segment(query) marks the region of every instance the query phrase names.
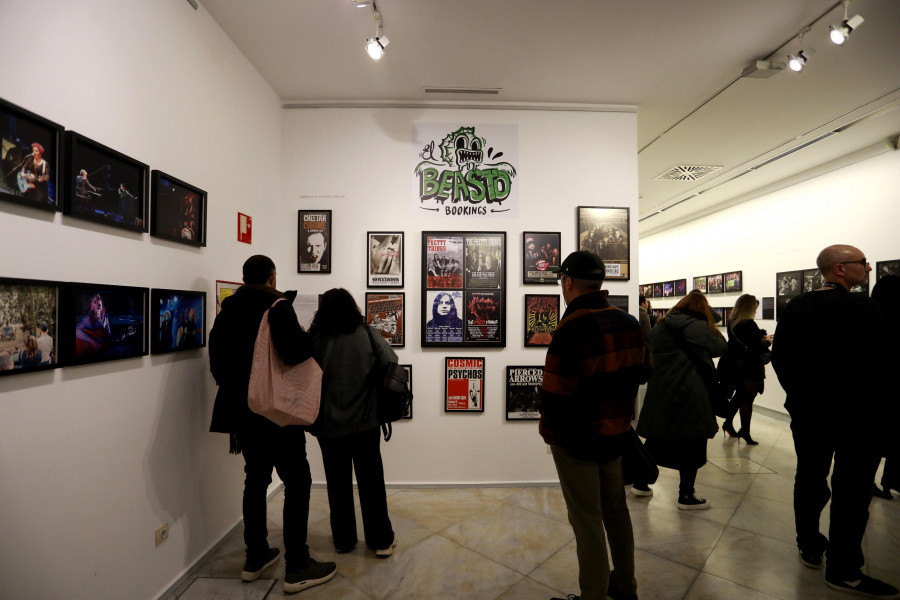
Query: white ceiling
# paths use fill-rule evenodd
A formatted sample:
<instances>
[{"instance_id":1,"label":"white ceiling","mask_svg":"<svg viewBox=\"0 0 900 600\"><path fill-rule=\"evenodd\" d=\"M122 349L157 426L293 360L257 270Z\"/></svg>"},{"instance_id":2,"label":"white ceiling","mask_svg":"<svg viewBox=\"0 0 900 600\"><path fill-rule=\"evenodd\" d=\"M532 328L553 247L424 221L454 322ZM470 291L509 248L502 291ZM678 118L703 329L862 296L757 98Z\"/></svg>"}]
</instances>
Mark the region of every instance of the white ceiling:
<instances>
[{"instance_id":1,"label":"white ceiling","mask_svg":"<svg viewBox=\"0 0 900 600\"><path fill-rule=\"evenodd\" d=\"M843 4L827 0L376 0L389 43L383 60L374 63L363 50L364 40L376 34L372 8L358 9L348 0L199 0L286 104L337 105L444 102L506 106L519 103L599 110L604 104L637 106L641 235L646 235L740 202L772 189L890 148L884 140L900 131L900 0L852 0L848 12L866 18L842 48L828 41L828 26L843 19ZM802 47L810 62L800 74L787 70L768 78L741 78L742 70L759 58L781 61L801 48L797 34L809 25ZM658 175L678 164L713 165L724 167L705 178L689 182L656 181ZM469 94L426 94L423 88L501 88L496 96ZM817 142L777 160L771 159L824 136ZM841 133L826 135L848 125Z\"/></svg>"}]
</instances>

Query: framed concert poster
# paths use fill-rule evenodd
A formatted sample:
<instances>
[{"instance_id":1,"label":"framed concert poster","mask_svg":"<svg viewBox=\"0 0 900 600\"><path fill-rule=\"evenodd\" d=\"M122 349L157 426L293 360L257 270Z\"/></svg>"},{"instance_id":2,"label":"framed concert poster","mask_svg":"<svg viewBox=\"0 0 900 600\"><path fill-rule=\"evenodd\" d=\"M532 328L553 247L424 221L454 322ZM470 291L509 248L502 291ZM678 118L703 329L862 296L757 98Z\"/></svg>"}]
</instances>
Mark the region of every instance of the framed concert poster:
<instances>
[{"instance_id":1,"label":"framed concert poster","mask_svg":"<svg viewBox=\"0 0 900 600\"><path fill-rule=\"evenodd\" d=\"M63 165L63 127L0 98L0 199L49 211L61 210L62 202L60 170Z\"/></svg>"},{"instance_id":2,"label":"framed concert poster","mask_svg":"<svg viewBox=\"0 0 900 600\"><path fill-rule=\"evenodd\" d=\"M506 366L506 421L532 421L540 419L540 393L544 369L543 365L533 366Z\"/></svg>"},{"instance_id":3,"label":"framed concert poster","mask_svg":"<svg viewBox=\"0 0 900 600\"><path fill-rule=\"evenodd\" d=\"M367 288L402 288L404 284L404 232L371 232L367 232L367 262L368 266L367 279Z\"/></svg>"},{"instance_id":4,"label":"framed concert poster","mask_svg":"<svg viewBox=\"0 0 900 600\"><path fill-rule=\"evenodd\" d=\"M0 278L0 376L12 375L41 370L56 368L60 366L58 347L59 341L59 313L61 284L58 282L26 279Z\"/></svg>"},{"instance_id":5,"label":"framed concert poster","mask_svg":"<svg viewBox=\"0 0 900 600\"><path fill-rule=\"evenodd\" d=\"M722 275L724 282L724 290L726 293L731 292L742 292L742 271L726 272Z\"/></svg>"},{"instance_id":6,"label":"framed concert poster","mask_svg":"<svg viewBox=\"0 0 900 600\"><path fill-rule=\"evenodd\" d=\"M525 294L525 308L524 343L525 347L544 347L549 346L559 320L560 306L560 295Z\"/></svg>"},{"instance_id":7,"label":"framed concert poster","mask_svg":"<svg viewBox=\"0 0 900 600\"><path fill-rule=\"evenodd\" d=\"M237 289L243 285L242 283L219 280L216 280L216 315L221 311L221 305L223 300L234 293Z\"/></svg>"},{"instance_id":8,"label":"framed concert poster","mask_svg":"<svg viewBox=\"0 0 900 600\"><path fill-rule=\"evenodd\" d=\"M423 237L422 272L422 347L506 347L506 232L426 232L421 233Z\"/></svg>"},{"instance_id":9,"label":"framed concert poster","mask_svg":"<svg viewBox=\"0 0 900 600\"><path fill-rule=\"evenodd\" d=\"M151 292L151 337L150 348L151 354L160 354L206 347L206 292L198 291L159 289L153 288Z\"/></svg>"},{"instance_id":10,"label":"framed concert poster","mask_svg":"<svg viewBox=\"0 0 900 600\"><path fill-rule=\"evenodd\" d=\"M62 331L65 335L60 345L61 357L64 366L116 360L147 355L146 317L148 306L148 288L78 283L72 283L65 286L61 313Z\"/></svg>"},{"instance_id":11,"label":"framed concert poster","mask_svg":"<svg viewBox=\"0 0 900 600\"><path fill-rule=\"evenodd\" d=\"M560 255L561 251L560 244L561 236L560 232L523 232L523 284L548 284L555 285L557 282L561 259Z\"/></svg>"},{"instance_id":12,"label":"framed concert poster","mask_svg":"<svg viewBox=\"0 0 900 600\"><path fill-rule=\"evenodd\" d=\"M883 261L876 262L875 275L876 282L886 275L895 275L900 276L900 259L897 260Z\"/></svg>"},{"instance_id":13,"label":"framed concert poster","mask_svg":"<svg viewBox=\"0 0 900 600\"><path fill-rule=\"evenodd\" d=\"M332 210L298 210L298 273L331 273L332 219Z\"/></svg>"},{"instance_id":14,"label":"framed concert poster","mask_svg":"<svg viewBox=\"0 0 900 600\"><path fill-rule=\"evenodd\" d=\"M150 233L153 236L188 245L202 247L206 247L206 228L207 192L157 170L152 170L152 187Z\"/></svg>"},{"instance_id":15,"label":"framed concert poster","mask_svg":"<svg viewBox=\"0 0 900 600\"><path fill-rule=\"evenodd\" d=\"M484 412L484 390L485 358L457 357L445 357L445 412Z\"/></svg>"},{"instance_id":16,"label":"framed concert poster","mask_svg":"<svg viewBox=\"0 0 900 600\"><path fill-rule=\"evenodd\" d=\"M605 262L607 280L630 280L629 207L592 207L578 206L577 229L578 249L596 254Z\"/></svg>"},{"instance_id":17,"label":"framed concert poster","mask_svg":"<svg viewBox=\"0 0 900 600\"><path fill-rule=\"evenodd\" d=\"M385 293L376 293L366 292L365 297L365 308L366 322L377 330L391 346L400 347L405 346L405 293L401 292Z\"/></svg>"},{"instance_id":18,"label":"framed concert poster","mask_svg":"<svg viewBox=\"0 0 900 600\"><path fill-rule=\"evenodd\" d=\"M64 213L80 219L88 220L131 231L143 233L147 231L147 193L149 185L149 166L73 131L66 131L66 176Z\"/></svg>"},{"instance_id":19,"label":"framed concert poster","mask_svg":"<svg viewBox=\"0 0 900 600\"><path fill-rule=\"evenodd\" d=\"M680 280L675 280L674 284L675 288L674 294L676 297L683 296L687 295L686 284L686 279L678 279Z\"/></svg>"},{"instance_id":20,"label":"framed concert poster","mask_svg":"<svg viewBox=\"0 0 900 600\"><path fill-rule=\"evenodd\" d=\"M409 385L410 395L410 400L408 410L401 418L409 420L413 418L413 402L414 398L413 389L413 368L411 364L401 364L400 366L404 368L407 373L407 380Z\"/></svg>"},{"instance_id":21,"label":"framed concert poster","mask_svg":"<svg viewBox=\"0 0 900 600\"><path fill-rule=\"evenodd\" d=\"M705 294L707 293L707 276L694 276L693 279L693 289Z\"/></svg>"},{"instance_id":22,"label":"framed concert poster","mask_svg":"<svg viewBox=\"0 0 900 600\"><path fill-rule=\"evenodd\" d=\"M707 275L707 289L708 293L720 293L724 292L723 274L715 274L713 275Z\"/></svg>"}]
</instances>

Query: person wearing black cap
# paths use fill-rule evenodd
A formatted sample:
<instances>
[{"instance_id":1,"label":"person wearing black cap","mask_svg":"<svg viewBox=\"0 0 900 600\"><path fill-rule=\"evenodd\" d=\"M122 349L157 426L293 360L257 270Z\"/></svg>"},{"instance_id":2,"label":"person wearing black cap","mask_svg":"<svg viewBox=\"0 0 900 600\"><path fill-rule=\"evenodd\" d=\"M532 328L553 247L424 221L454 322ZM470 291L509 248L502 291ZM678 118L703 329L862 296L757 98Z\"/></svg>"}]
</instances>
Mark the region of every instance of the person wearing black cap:
<instances>
[{"instance_id":1,"label":"person wearing black cap","mask_svg":"<svg viewBox=\"0 0 900 600\"><path fill-rule=\"evenodd\" d=\"M630 427L639 385L648 380L652 365L649 348L638 321L626 312L609 305L606 291L600 289L605 276L605 265L598 255L578 250L570 255L561 264L559 281L567 307L548 349L541 393L540 433L551 449L576 540L581 598L585 600L612 598L620 600L637 598L634 574L634 545L632 525L625 498L621 456ZM606 544L607 535L614 571L610 572Z\"/></svg>"}]
</instances>

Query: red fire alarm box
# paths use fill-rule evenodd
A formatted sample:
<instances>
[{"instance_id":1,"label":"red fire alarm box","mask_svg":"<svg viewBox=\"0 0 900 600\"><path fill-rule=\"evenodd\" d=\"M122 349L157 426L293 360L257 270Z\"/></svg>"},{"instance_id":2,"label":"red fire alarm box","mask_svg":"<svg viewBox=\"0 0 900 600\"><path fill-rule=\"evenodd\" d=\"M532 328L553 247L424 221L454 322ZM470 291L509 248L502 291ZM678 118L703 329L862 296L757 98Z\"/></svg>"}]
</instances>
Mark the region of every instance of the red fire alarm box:
<instances>
[{"instance_id":1,"label":"red fire alarm box","mask_svg":"<svg viewBox=\"0 0 900 600\"><path fill-rule=\"evenodd\" d=\"M248 215L238 212L238 241L244 243L251 244L252 230L252 218Z\"/></svg>"}]
</instances>

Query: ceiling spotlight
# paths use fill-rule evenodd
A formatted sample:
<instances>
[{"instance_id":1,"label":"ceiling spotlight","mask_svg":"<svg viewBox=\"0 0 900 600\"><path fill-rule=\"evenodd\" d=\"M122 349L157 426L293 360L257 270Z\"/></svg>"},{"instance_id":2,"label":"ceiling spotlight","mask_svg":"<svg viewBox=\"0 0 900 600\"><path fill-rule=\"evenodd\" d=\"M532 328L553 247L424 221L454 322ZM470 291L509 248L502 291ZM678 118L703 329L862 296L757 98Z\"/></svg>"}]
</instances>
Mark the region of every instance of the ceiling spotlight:
<instances>
[{"instance_id":1,"label":"ceiling spotlight","mask_svg":"<svg viewBox=\"0 0 900 600\"><path fill-rule=\"evenodd\" d=\"M851 32L864 22L864 19L859 14L849 19L844 19L839 26L832 25L829 27L830 33L830 38L832 42L838 45L842 45L848 38Z\"/></svg>"},{"instance_id":2,"label":"ceiling spotlight","mask_svg":"<svg viewBox=\"0 0 900 600\"><path fill-rule=\"evenodd\" d=\"M796 55L788 55L788 65L791 70L798 72L802 70L807 62L807 58L801 49Z\"/></svg>"},{"instance_id":3,"label":"ceiling spotlight","mask_svg":"<svg viewBox=\"0 0 900 600\"><path fill-rule=\"evenodd\" d=\"M372 4L372 0L352 0L352 4L357 8L364 8Z\"/></svg>"},{"instance_id":4,"label":"ceiling spotlight","mask_svg":"<svg viewBox=\"0 0 900 600\"><path fill-rule=\"evenodd\" d=\"M389 40L385 35L380 37L375 37L367 39L365 49L369 56L374 60L380 60L384 53L384 49L389 44Z\"/></svg>"}]
</instances>

